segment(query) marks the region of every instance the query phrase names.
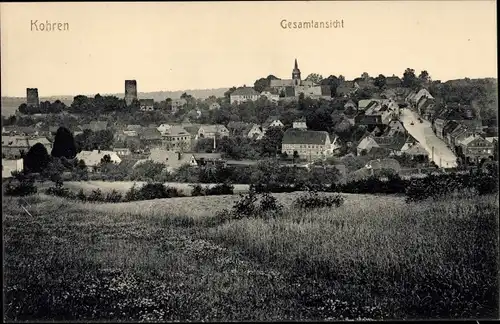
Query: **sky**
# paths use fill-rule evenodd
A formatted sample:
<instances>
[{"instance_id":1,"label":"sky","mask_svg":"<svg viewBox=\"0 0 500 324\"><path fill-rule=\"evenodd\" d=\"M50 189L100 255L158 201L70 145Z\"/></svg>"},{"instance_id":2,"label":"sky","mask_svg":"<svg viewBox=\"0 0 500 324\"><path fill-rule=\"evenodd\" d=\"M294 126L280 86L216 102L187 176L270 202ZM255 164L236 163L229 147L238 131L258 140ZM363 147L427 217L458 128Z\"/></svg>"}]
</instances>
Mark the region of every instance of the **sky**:
<instances>
[{"instance_id":1,"label":"sky","mask_svg":"<svg viewBox=\"0 0 500 324\"><path fill-rule=\"evenodd\" d=\"M189 90L252 85L256 79L272 74L280 78L290 78L295 58L304 78L311 73L318 73L326 77L331 74L352 79L364 73L402 76L405 68L413 68L417 73L426 69L434 80L446 80L460 78L497 77L496 2L489 0L480 1L416 1L248 2L108 3L0 3L2 96L25 96L27 87L39 88L39 96L109 93L120 93L124 91L124 79L137 79L138 92ZM283 29L282 20L289 22L310 21L343 21L343 28L317 29ZM67 23L69 31L36 31L45 21Z\"/></svg>"}]
</instances>

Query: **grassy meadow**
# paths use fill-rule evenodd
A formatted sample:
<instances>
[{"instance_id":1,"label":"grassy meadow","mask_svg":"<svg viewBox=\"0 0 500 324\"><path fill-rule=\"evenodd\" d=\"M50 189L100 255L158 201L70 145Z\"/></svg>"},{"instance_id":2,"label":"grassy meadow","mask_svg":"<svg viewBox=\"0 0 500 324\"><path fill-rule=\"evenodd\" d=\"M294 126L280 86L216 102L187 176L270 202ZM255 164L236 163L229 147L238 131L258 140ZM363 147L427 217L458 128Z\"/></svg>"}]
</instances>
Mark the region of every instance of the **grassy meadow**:
<instances>
[{"instance_id":1,"label":"grassy meadow","mask_svg":"<svg viewBox=\"0 0 500 324\"><path fill-rule=\"evenodd\" d=\"M346 201L341 207L304 211L294 208L291 203L300 193L274 194L285 207L284 215L273 219L247 218L219 223L209 223L221 209L231 207L239 196L217 196L174 198L113 204L69 202L61 198L38 194L24 199L3 197L5 320L222 320L309 320L452 318L498 318L498 201L495 195L407 205L402 197L344 194Z\"/></svg>"}]
</instances>

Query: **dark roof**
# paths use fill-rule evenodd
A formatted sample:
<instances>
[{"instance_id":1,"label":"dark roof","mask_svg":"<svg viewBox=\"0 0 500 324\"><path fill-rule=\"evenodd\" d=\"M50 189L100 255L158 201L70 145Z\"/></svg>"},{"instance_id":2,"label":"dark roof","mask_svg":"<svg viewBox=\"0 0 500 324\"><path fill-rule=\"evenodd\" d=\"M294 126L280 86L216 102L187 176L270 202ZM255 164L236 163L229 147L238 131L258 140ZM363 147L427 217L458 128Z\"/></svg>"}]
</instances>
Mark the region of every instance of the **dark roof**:
<instances>
[{"instance_id":1,"label":"dark roof","mask_svg":"<svg viewBox=\"0 0 500 324\"><path fill-rule=\"evenodd\" d=\"M324 145L329 134L325 131L314 131L306 130L288 129L284 134L282 144L309 144Z\"/></svg>"},{"instance_id":2,"label":"dark roof","mask_svg":"<svg viewBox=\"0 0 500 324\"><path fill-rule=\"evenodd\" d=\"M375 141L381 148L385 148L395 150L400 150L403 146L406 141L405 137L400 135L392 135L394 136L372 137Z\"/></svg>"},{"instance_id":3,"label":"dark roof","mask_svg":"<svg viewBox=\"0 0 500 324\"><path fill-rule=\"evenodd\" d=\"M240 87L231 93L231 95L248 95L259 95L259 93L254 89L250 87Z\"/></svg>"},{"instance_id":4,"label":"dark roof","mask_svg":"<svg viewBox=\"0 0 500 324\"><path fill-rule=\"evenodd\" d=\"M453 132L459 125L459 123L455 121L451 121L443 127L443 134L448 134Z\"/></svg>"},{"instance_id":5,"label":"dark roof","mask_svg":"<svg viewBox=\"0 0 500 324\"><path fill-rule=\"evenodd\" d=\"M144 140L149 140L162 139L161 133L155 128L151 127L146 127L148 128L145 128L141 131L140 138Z\"/></svg>"},{"instance_id":6,"label":"dark roof","mask_svg":"<svg viewBox=\"0 0 500 324\"><path fill-rule=\"evenodd\" d=\"M390 77L386 77L385 82L386 80L386 85L391 86L397 86L401 85L402 82L400 78L396 76L392 76Z\"/></svg>"},{"instance_id":7,"label":"dark roof","mask_svg":"<svg viewBox=\"0 0 500 324\"><path fill-rule=\"evenodd\" d=\"M140 99L139 102L140 100L140 105L144 105L153 106L154 104L154 99Z\"/></svg>"}]
</instances>

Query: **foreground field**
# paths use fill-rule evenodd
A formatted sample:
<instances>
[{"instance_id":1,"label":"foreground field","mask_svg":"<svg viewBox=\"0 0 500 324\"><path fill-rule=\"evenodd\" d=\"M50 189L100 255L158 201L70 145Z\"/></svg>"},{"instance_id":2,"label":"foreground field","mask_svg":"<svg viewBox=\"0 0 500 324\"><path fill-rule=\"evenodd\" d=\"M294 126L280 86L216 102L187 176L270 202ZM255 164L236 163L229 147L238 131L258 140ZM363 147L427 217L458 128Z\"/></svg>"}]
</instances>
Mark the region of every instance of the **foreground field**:
<instances>
[{"instance_id":1,"label":"foreground field","mask_svg":"<svg viewBox=\"0 0 500 324\"><path fill-rule=\"evenodd\" d=\"M498 317L497 257L498 253L498 208L496 197L407 205L399 197L358 195L346 195L346 203L339 208L303 212L292 208L290 202L301 193L275 195L287 208L283 216L268 220L249 218L208 226L204 220L215 217L216 211L230 206L237 196L217 196L168 199L115 204L82 204L42 195L27 198L23 204L30 214L21 208L18 199L3 198L5 256L4 260L6 320L255 320L287 320L423 318L480 318Z\"/></svg>"}]
</instances>

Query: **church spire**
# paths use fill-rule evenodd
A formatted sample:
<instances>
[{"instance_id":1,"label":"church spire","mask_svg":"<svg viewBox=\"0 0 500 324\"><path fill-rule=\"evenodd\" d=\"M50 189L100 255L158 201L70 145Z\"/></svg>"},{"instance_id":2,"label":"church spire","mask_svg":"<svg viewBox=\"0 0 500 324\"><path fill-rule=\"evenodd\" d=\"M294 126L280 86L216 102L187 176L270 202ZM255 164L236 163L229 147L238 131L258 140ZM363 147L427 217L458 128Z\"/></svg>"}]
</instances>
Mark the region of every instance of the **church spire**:
<instances>
[{"instance_id":1,"label":"church spire","mask_svg":"<svg viewBox=\"0 0 500 324\"><path fill-rule=\"evenodd\" d=\"M295 59L294 70L293 68L292 74L292 78L294 86L297 86L301 84L301 73L299 68L298 67L297 59Z\"/></svg>"}]
</instances>

